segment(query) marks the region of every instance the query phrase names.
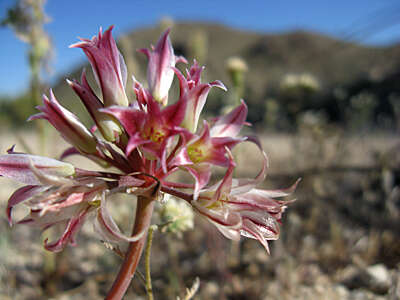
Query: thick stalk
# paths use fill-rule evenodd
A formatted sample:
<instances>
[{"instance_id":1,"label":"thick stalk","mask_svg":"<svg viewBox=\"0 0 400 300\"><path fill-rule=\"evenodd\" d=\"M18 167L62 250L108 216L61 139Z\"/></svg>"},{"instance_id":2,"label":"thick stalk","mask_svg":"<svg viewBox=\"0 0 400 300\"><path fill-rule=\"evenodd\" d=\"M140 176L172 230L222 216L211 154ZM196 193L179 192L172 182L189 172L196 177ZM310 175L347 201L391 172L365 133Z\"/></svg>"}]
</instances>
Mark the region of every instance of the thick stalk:
<instances>
[{"instance_id":1,"label":"thick stalk","mask_svg":"<svg viewBox=\"0 0 400 300\"><path fill-rule=\"evenodd\" d=\"M130 243L130 244L119 272L108 294L105 299L108 300L121 300L129 286L131 281L133 278L143 250L146 239L147 233L142 236L142 238L135 242ZM154 199L140 196L138 198L137 205L135 223L133 229L132 235L136 235L144 230L147 230L150 224L152 214L154 206Z\"/></svg>"}]
</instances>

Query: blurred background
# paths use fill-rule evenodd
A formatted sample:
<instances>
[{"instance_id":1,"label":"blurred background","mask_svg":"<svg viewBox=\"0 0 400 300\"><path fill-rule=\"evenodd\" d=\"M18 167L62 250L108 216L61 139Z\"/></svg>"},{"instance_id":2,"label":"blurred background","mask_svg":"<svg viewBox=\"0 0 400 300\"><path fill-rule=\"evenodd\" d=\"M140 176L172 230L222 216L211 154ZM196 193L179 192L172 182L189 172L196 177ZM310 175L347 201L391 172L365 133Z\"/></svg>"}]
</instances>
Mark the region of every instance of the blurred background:
<instances>
[{"instance_id":1,"label":"blurred background","mask_svg":"<svg viewBox=\"0 0 400 300\"><path fill-rule=\"evenodd\" d=\"M15 143L18 150L58 157L66 147L57 133L40 122L25 123L41 100L41 94L53 88L57 99L77 114L90 127L89 119L78 100L64 79L79 79L82 69L86 67L91 83L94 78L82 50L67 48L79 38L91 38L100 28L115 25L113 32L131 74L144 83L146 76L146 58L135 50L155 44L162 31L171 27L171 38L176 53L206 66L203 81L223 80L229 91L211 90L205 109L209 117L227 112L243 98L249 106L248 121L254 125L244 131L259 134L271 162L265 188L289 187L299 176L302 180L295 194L297 201L290 205L283 219L281 239L271 243L271 256L255 241L246 239L239 244L226 240L208 223L195 216L193 230L155 233L152 254L153 287L156 299L177 299L199 276L201 283L195 299L400 299L400 12L398 1L280 1L203 1L196 3L185 1L112 1L0 0L0 7L0 80L0 149L3 153ZM78 247L70 247L56 257L43 252L38 231L24 226L9 229L5 215L0 220L0 299L101 299L109 288L121 260L100 242L90 226L85 227L78 240ZM235 150L240 166L236 176L255 176L261 159L253 154L254 148L243 147ZM123 228L130 228L134 200L117 198L114 214ZM126 299L146 299L145 291L140 281L135 279ZM16 185L10 182L2 191L0 206L5 209L7 199ZM162 222L165 205L161 204L153 223ZM178 92L175 81L172 93Z\"/></svg>"}]
</instances>

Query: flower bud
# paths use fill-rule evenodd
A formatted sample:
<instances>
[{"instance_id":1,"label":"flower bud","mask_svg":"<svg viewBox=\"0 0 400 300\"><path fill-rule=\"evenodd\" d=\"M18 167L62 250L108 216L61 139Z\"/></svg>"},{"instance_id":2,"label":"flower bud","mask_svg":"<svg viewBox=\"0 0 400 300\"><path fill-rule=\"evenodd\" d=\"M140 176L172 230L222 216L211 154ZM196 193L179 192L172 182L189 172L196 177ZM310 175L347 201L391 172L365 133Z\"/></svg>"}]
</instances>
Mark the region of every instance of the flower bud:
<instances>
[{"instance_id":1,"label":"flower bud","mask_svg":"<svg viewBox=\"0 0 400 300\"><path fill-rule=\"evenodd\" d=\"M76 172L74 166L68 163L45 157L26 154L21 154L16 154L0 155L0 175L9 178L13 179L26 184L38 184L40 181L35 172L34 168L47 175L58 177L64 177L73 175Z\"/></svg>"},{"instance_id":2,"label":"flower bud","mask_svg":"<svg viewBox=\"0 0 400 300\"><path fill-rule=\"evenodd\" d=\"M102 91L103 101L106 107L114 105L128 106L129 102L125 92L125 88L127 79L127 69L124 60L117 47L116 43L111 34L113 27L111 26L103 35L101 29L98 36L94 36L91 40L83 38L81 42L71 45L70 48L81 48L87 56L92 67L95 78Z\"/></svg>"},{"instance_id":3,"label":"flower bud","mask_svg":"<svg viewBox=\"0 0 400 300\"><path fill-rule=\"evenodd\" d=\"M181 61L186 63L185 59L181 57L176 57L168 35L170 30L168 28L160 38L155 48L153 48L151 52L149 49L140 49L139 51L145 54L149 60L147 72L147 78L150 92L155 100L167 106L168 98L168 93L172 83L174 75L174 71L173 68L177 62Z\"/></svg>"},{"instance_id":4,"label":"flower bud","mask_svg":"<svg viewBox=\"0 0 400 300\"><path fill-rule=\"evenodd\" d=\"M81 78L81 84L75 81L71 81L67 80L68 83L80 98L103 136L106 140L111 142L116 141L117 137L122 134L122 130L118 121L113 117L99 110L105 107L104 106L95 94L89 85L86 78L85 72L83 72Z\"/></svg>"},{"instance_id":5,"label":"flower bud","mask_svg":"<svg viewBox=\"0 0 400 300\"><path fill-rule=\"evenodd\" d=\"M83 153L92 153L96 152L96 147L97 143L95 137L90 132L78 119L75 115L59 104L52 91L50 89L50 99L44 94L43 100L44 106L37 107L42 113L31 116L28 121L36 119L45 119L51 123L59 132L63 138Z\"/></svg>"}]
</instances>

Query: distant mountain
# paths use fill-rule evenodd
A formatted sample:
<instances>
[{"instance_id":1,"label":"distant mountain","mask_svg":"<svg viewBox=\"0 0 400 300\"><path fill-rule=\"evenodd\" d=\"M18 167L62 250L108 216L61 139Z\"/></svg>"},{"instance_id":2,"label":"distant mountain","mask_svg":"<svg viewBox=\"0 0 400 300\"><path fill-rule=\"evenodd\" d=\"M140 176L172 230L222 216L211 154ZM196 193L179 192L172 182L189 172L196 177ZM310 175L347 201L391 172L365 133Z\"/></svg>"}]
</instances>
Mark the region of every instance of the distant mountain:
<instances>
[{"instance_id":1,"label":"distant mountain","mask_svg":"<svg viewBox=\"0 0 400 300\"><path fill-rule=\"evenodd\" d=\"M206 66L205 76L207 80L221 79L229 88L230 84L225 67L226 58L233 56L239 56L247 62L249 70L246 74L246 94L244 98L253 105L262 103L270 95L276 94L280 84L285 75L291 73L309 73L317 79L323 91L327 91L334 87L347 86L354 82L364 80L379 81L400 69L400 45L381 47L364 46L353 42L343 41L313 32L299 31L277 34L265 34L234 29L216 24L192 23L179 23L172 26L171 37L176 52L192 60L193 44L200 39L202 44L203 57L200 63ZM125 57L130 56L134 58L135 68L135 77L141 79L145 78L146 70L146 59L143 54L137 53L136 49L149 47L151 43L155 44L161 32L159 27L139 29L128 34L125 39L121 49ZM63 79L55 87L55 92L58 98L68 106L74 106L78 100ZM79 79L81 70L84 66L80 66L64 77ZM216 96L210 97L223 97L215 91Z\"/></svg>"}]
</instances>

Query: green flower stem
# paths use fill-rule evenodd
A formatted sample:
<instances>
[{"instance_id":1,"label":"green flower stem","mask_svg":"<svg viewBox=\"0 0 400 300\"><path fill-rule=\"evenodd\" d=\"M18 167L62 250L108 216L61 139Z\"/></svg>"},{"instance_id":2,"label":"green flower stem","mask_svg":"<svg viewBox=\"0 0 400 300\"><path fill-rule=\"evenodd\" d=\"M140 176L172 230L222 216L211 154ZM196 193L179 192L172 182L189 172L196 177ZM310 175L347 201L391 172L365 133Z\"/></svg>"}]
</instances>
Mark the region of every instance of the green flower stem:
<instances>
[{"instance_id":1,"label":"green flower stem","mask_svg":"<svg viewBox=\"0 0 400 300\"><path fill-rule=\"evenodd\" d=\"M131 242L127 251L124 261L121 266L120 270L109 292L105 299L108 300L121 300L125 294L133 278L143 250L147 234L144 234L142 238L137 241ZM138 196L135 223L133 229L132 236L148 229L150 224L152 214L154 207L154 203L153 198Z\"/></svg>"},{"instance_id":2,"label":"green flower stem","mask_svg":"<svg viewBox=\"0 0 400 300\"><path fill-rule=\"evenodd\" d=\"M145 252L145 268L146 272L145 276L146 280L146 290L148 297L149 300L154 300L153 295L151 279L150 265L151 251L152 241L154 230L156 230L156 226L150 226L148 232L147 242Z\"/></svg>"}]
</instances>

